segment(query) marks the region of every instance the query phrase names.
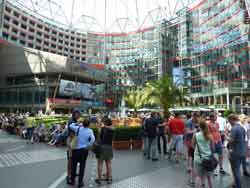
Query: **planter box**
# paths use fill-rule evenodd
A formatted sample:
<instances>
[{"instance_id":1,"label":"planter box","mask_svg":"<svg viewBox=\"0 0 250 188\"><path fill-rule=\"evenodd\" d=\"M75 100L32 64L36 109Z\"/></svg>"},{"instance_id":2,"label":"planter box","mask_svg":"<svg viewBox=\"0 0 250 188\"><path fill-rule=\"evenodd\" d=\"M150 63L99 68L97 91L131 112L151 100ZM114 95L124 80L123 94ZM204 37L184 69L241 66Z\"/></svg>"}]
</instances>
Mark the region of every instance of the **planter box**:
<instances>
[{"instance_id":1,"label":"planter box","mask_svg":"<svg viewBox=\"0 0 250 188\"><path fill-rule=\"evenodd\" d=\"M129 140L127 141L113 141L113 148L117 150L126 150L130 149L130 141Z\"/></svg>"},{"instance_id":2,"label":"planter box","mask_svg":"<svg viewBox=\"0 0 250 188\"><path fill-rule=\"evenodd\" d=\"M132 147L132 149L142 149L143 144L142 140L133 140L131 141Z\"/></svg>"}]
</instances>

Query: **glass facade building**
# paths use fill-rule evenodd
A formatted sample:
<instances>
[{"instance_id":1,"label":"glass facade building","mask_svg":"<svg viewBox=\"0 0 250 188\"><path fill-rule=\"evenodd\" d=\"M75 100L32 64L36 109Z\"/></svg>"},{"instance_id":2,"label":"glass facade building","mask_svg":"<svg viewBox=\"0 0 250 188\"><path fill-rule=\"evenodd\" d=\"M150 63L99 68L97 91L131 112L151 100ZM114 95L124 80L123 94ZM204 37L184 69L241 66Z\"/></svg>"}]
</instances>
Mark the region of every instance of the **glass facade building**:
<instances>
[{"instance_id":1,"label":"glass facade building","mask_svg":"<svg viewBox=\"0 0 250 188\"><path fill-rule=\"evenodd\" d=\"M190 8L182 12L186 20L186 21L180 23L179 38L178 42L183 44L179 54L187 61L191 71L191 75L189 78L189 82L191 82L191 89L190 94L195 103L207 105L217 105L223 107L237 107L237 104L246 103L250 101L249 96L250 91L248 87L250 83L250 79L249 74L250 70L249 47L249 18L246 6L245 1L241 0L206 0L208 1L203 1L195 7Z\"/></svg>"}]
</instances>

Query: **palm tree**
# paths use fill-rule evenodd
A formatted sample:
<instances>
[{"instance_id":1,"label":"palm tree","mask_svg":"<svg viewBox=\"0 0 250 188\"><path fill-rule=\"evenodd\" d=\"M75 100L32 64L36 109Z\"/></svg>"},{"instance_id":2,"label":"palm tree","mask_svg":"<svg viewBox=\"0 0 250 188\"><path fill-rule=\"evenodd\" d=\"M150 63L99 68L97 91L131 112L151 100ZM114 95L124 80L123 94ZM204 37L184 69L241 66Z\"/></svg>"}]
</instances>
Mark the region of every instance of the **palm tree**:
<instances>
[{"instance_id":1,"label":"palm tree","mask_svg":"<svg viewBox=\"0 0 250 188\"><path fill-rule=\"evenodd\" d=\"M136 113L138 109L143 107L146 101L146 96L144 95L142 90L136 89L138 90L132 90L128 91L127 95L123 97L123 98L125 102L126 106L132 109L133 109Z\"/></svg>"},{"instance_id":2,"label":"palm tree","mask_svg":"<svg viewBox=\"0 0 250 188\"><path fill-rule=\"evenodd\" d=\"M143 98L146 98L148 103L152 105L156 105L162 107L163 111L164 109L165 114L169 114L169 108L170 108L180 100L178 99L182 99L181 95L182 93L180 89L175 86L170 76L165 75L162 79L153 81L147 83L145 88L144 89L144 93L145 97Z\"/></svg>"}]
</instances>

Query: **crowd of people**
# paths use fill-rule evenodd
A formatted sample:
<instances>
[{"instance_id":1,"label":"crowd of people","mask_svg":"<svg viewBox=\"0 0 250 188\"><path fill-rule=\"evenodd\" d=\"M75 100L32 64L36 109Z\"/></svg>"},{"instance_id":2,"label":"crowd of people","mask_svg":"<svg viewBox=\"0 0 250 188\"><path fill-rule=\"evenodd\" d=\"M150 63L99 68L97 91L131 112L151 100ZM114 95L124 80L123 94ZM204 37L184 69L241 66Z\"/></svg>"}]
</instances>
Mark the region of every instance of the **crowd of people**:
<instances>
[{"instance_id":1,"label":"crowd of people","mask_svg":"<svg viewBox=\"0 0 250 188\"><path fill-rule=\"evenodd\" d=\"M249 171L250 135L250 120L248 116L242 115L231 114L227 119L223 117L221 113L212 112L208 115L201 114L198 112L194 112L190 115L185 115L177 113L168 115L159 112L152 112L142 116L142 127L143 153L146 159L154 161L159 161L159 155L166 155L169 160L173 160L178 163L186 159L187 172L189 175L188 186L203 188L207 186L213 188L212 176L225 175L230 174L224 169L225 160L229 159L234 180L233 188L241 188L241 165L244 176L250 177ZM49 145L57 145L64 142L67 146L67 168L68 170L67 183L74 186L77 173L77 164L80 163L78 182L78 187L84 186L83 179L88 154L90 150L95 153L97 161L97 177L94 181L99 185L105 182L109 184L112 183L112 167L113 151L112 144L114 133L114 126L111 119L107 115L100 118L95 118L96 125L99 130L99 134L94 133L89 127L93 118L88 118L80 119L81 113L78 109L74 109L70 121L55 125L48 130L42 122L38 126L28 125L25 121L27 114L9 115L0 114L0 126L11 133L14 132L17 125L21 127L21 135L28 140L29 143L38 142L46 139ZM103 173L103 165L105 162L106 173Z\"/></svg>"},{"instance_id":2,"label":"crowd of people","mask_svg":"<svg viewBox=\"0 0 250 188\"><path fill-rule=\"evenodd\" d=\"M218 172L222 175L226 175L229 173L224 170L224 161L228 158L231 166L231 170L234 178L234 183L233 187L237 188L241 188L241 165L242 167L244 176L250 177L249 168L250 138L250 120L247 116L231 114L226 120L221 113L211 112L208 116L204 116L197 112L192 113L191 117L176 113L165 119L163 114L153 112L149 115L145 117L142 126L144 131L143 135L144 147L143 152L146 159L150 159L153 161L157 161L162 153L162 146L163 148L163 154L168 156L169 160L174 159L178 163L185 158L187 161L187 171L190 177L188 183L190 187L197 187L202 188L206 186L205 180L208 180L207 185L209 188L213 188L212 176L218 176Z\"/></svg>"}]
</instances>

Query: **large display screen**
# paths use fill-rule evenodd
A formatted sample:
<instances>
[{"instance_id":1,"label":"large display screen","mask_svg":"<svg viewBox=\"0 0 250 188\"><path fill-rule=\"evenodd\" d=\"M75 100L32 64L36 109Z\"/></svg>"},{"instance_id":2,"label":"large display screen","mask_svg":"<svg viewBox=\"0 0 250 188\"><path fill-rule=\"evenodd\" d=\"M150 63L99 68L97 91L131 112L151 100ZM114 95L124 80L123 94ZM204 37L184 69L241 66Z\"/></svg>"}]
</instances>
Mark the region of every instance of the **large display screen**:
<instances>
[{"instance_id":1,"label":"large display screen","mask_svg":"<svg viewBox=\"0 0 250 188\"><path fill-rule=\"evenodd\" d=\"M65 80L61 80L60 83L59 91L59 95L64 96L72 96L79 97L87 99L91 99L98 98L104 91L105 85L103 84L98 85L94 85L82 83Z\"/></svg>"}]
</instances>

